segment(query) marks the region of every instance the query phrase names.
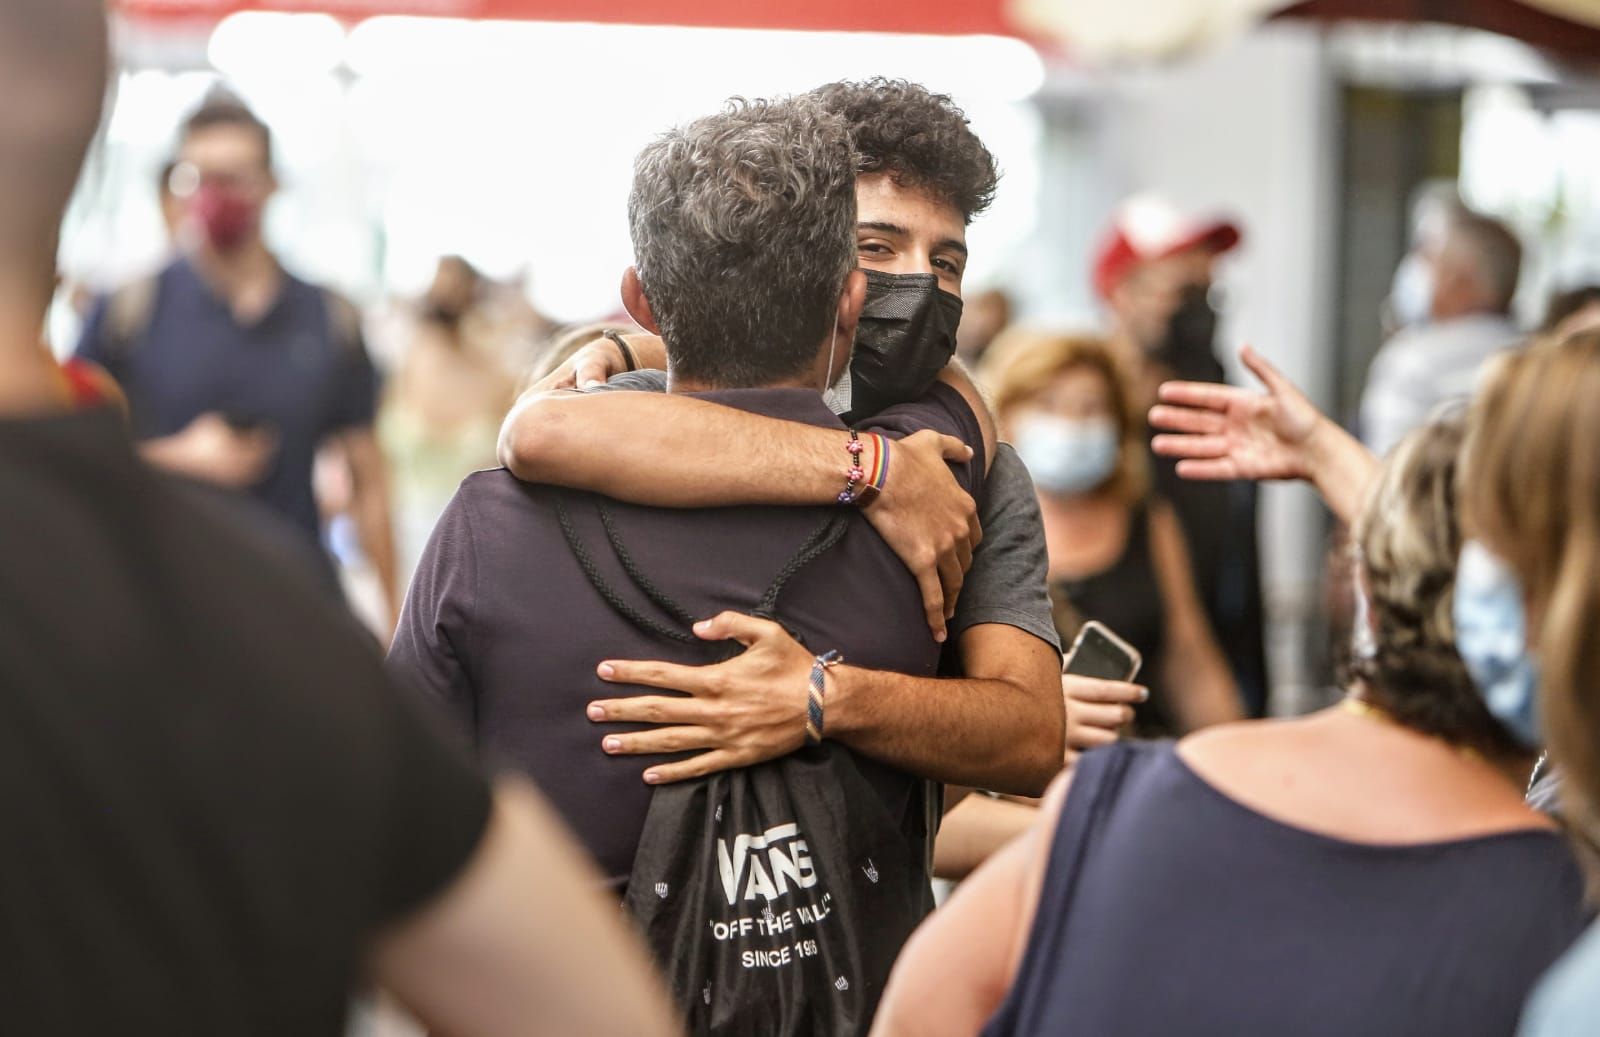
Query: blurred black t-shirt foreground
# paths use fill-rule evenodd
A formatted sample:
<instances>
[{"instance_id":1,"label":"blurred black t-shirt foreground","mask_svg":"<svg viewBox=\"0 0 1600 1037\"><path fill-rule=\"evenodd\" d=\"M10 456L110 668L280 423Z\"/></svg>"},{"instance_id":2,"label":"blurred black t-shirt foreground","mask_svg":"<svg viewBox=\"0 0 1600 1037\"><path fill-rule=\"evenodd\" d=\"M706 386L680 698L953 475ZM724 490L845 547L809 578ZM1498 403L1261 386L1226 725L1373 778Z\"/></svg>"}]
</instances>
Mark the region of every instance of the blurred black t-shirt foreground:
<instances>
[{"instance_id":1,"label":"blurred black t-shirt foreground","mask_svg":"<svg viewBox=\"0 0 1600 1037\"><path fill-rule=\"evenodd\" d=\"M0 1014L0 1032L20 1034L338 1035L364 947L376 928L441 891L474 851L488 817L488 792L481 778L439 744L387 683L376 650L286 553L238 528L222 502L139 464L114 414L94 413L0 422Z\"/></svg>"}]
</instances>

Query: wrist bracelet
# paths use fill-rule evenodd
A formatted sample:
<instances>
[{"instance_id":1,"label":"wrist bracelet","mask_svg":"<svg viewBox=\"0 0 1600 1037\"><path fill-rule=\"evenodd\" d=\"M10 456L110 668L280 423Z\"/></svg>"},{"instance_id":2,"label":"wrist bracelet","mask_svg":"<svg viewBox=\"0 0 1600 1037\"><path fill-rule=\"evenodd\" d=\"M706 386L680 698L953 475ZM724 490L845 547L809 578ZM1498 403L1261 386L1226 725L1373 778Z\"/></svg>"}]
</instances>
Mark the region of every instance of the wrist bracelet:
<instances>
[{"instance_id":1,"label":"wrist bracelet","mask_svg":"<svg viewBox=\"0 0 1600 1037\"><path fill-rule=\"evenodd\" d=\"M637 371L639 367L636 356L626 342L622 334L614 329L608 329L601 334L616 345L622 353L629 372Z\"/></svg>"},{"instance_id":2,"label":"wrist bracelet","mask_svg":"<svg viewBox=\"0 0 1600 1037\"><path fill-rule=\"evenodd\" d=\"M875 448L868 467L863 467L862 458L867 443L852 427L846 448L850 456L850 466L846 471L846 485L837 498L839 504L851 504L864 507L872 502L881 492L886 482L889 462L889 440L882 434L866 432L866 440L870 440Z\"/></svg>"},{"instance_id":3,"label":"wrist bracelet","mask_svg":"<svg viewBox=\"0 0 1600 1037\"><path fill-rule=\"evenodd\" d=\"M836 650L831 650L815 658L809 679L807 715L805 732L807 746L819 746L824 739L824 701L827 671L843 661L841 654Z\"/></svg>"}]
</instances>

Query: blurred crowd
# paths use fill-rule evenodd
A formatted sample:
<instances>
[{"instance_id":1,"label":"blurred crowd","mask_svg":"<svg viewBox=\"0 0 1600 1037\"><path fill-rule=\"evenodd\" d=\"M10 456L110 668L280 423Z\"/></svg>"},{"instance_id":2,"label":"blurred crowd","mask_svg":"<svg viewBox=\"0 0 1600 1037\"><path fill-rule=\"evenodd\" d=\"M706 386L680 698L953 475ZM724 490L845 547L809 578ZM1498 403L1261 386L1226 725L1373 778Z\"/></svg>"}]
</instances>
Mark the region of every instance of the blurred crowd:
<instances>
[{"instance_id":1,"label":"blurred crowd","mask_svg":"<svg viewBox=\"0 0 1600 1037\"><path fill-rule=\"evenodd\" d=\"M276 190L273 127L224 89L186 115L155 185L172 248L160 270L98 292L68 288L83 310L81 338L59 365L38 342L62 211L97 125L107 66L103 14L94 0L18 0L0 11L0 595L0 755L16 849L0 867L1 945L17 970L6 1014L26 1033L340 1033L352 998L382 990L422 1025L444 1033L1573 1035L1600 1031L1600 949L1584 882L1600 833L1600 713L1591 686L1600 636L1600 470L1582 445L1600 430L1600 285L1569 285L1530 329L1514 318L1524 247L1510 227L1440 189L1419 196L1357 414L1326 414L1258 349L1220 342L1221 272L1250 229L1140 193L1108 213L1090 267L1101 325L1052 328L1021 320L1003 286L963 285L969 229L1003 188L994 159L951 99L904 80L868 79L725 108L664 132L638 155L627 209L635 253L612 313L562 326L458 255L443 256L425 293L368 309L287 269L263 229ZM1257 484L1307 482L1329 511L1330 707L1285 717L1266 660ZM1234 356L1257 384L1228 384Z\"/></svg>"}]
</instances>

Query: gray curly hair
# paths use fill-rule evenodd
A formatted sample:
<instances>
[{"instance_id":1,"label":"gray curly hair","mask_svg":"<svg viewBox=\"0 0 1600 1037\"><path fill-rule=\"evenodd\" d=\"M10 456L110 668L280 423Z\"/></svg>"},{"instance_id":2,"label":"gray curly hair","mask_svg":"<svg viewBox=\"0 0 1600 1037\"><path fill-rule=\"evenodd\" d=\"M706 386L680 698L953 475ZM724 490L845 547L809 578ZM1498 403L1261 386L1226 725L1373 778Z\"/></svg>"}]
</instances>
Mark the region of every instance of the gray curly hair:
<instances>
[{"instance_id":1,"label":"gray curly hair","mask_svg":"<svg viewBox=\"0 0 1600 1037\"><path fill-rule=\"evenodd\" d=\"M815 362L817 350L834 325L843 281L856 264L855 153L845 121L810 98L731 100L724 111L662 134L638 155L628 208L638 276L661 333L675 376L720 387L755 387L801 376Z\"/></svg>"}]
</instances>

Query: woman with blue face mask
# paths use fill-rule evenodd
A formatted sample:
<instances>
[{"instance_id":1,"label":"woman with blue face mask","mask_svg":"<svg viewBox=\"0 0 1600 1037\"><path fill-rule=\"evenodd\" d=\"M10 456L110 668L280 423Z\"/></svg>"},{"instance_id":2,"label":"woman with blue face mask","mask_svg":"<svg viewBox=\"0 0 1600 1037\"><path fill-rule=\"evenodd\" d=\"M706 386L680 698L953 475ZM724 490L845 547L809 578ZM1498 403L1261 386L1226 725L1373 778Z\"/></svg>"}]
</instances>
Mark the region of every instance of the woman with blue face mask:
<instances>
[{"instance_id":1,"label":"woman with blue face mask","mask_svg":"<svg viewBox=\"0 0 1600 1037\"><path fill-rule=\"evenodd\" d=\"M1139 680L1150 687L1150 699L1134 708L1133 730L1140 735L1169 736L1242 716L1237 690L1198 599L1181 530L1172 509L1150 495L1143 420L1135 405L1129 377L1107 343L1091 336L1052 334L1014 329L997 338L986 358L981 379L992 394L1002 437L1012 442L1032 476L1042 510L1049 556L1049 576L1062 642L1069 645L1084 620L1098 619L1141 652L1145 664Z\"/></svg>"},{"instance_id":2,"label":"woman with blue face mask","mask_svg":"<svg viewBox=\"0 0 1600 1037\"><path fill-rule=\"evenodd\" d=\"M1462 558L1462 571L1474 570L1469 609L1485 617L1478 643L1462 651L1483 670L1491 695L1498 694L1533 736L1542 736L1561 778L1560 810L1574 836L1592 849L1600 839L1600 450L1600 330L1538 341L1493 370L1472 410L1463 474L1465 516L1476 541ZM1600 929L1592 929L1550 973L1530 1003L1521 1032L1527 1037L1563 1037L1600 1032Z\"/></svg>"}]
</instances>

